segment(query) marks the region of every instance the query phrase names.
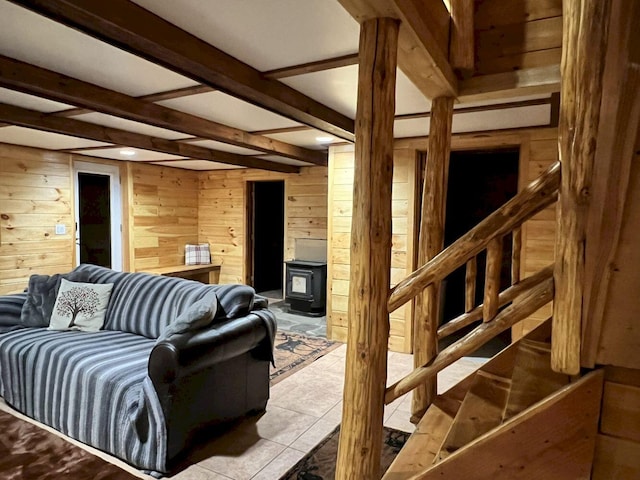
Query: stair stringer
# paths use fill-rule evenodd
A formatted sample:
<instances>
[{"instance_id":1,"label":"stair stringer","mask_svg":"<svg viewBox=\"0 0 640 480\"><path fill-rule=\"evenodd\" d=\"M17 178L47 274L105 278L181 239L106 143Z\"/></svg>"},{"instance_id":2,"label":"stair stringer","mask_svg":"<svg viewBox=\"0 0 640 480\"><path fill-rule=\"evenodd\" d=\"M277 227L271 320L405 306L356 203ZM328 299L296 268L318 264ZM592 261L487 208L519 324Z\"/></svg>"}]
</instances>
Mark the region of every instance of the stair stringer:
<instances>
[{"instance_id":1,"label":"stair stringer","mask_svg":"<svg viewBox=\"0 0 640 480\"><path fill-rule=\"evenodd\" d=\"M603 370L595 370L577 381L566 386L503 423L423 472L412 476L410 480L460 479L471 480L495 480L532 479L577 480L590 478L596 440L604 377Z\"/></svg>"}]
</instances>

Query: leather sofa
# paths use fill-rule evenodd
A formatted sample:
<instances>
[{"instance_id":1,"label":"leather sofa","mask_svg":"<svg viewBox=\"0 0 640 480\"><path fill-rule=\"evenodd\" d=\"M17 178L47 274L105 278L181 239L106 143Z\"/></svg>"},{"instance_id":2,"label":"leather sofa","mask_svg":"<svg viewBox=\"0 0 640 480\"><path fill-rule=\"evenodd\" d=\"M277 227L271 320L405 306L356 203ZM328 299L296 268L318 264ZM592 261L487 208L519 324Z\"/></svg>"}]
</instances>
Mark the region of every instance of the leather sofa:
<instances>
[{"instance_id":1,"label":"leather sofa","mask_svg":"<svg viewBox=\"0 0 640 480\"><path fill-rule=\"evenodd\" d=\"M264 410L269 396L269 365L272 359L275 317L267 308L266 300L257 296L251 287L240 285L206 285L188 280L138 273L122 273L91 265L81 265L71 273L85 283L113 283L103 328L97 332L51 331L24 315L29 292L0 297L0 395L17 410L70 436L119 457L145 471L167 473L189 446L194 435L203 428Z\"/></svg>"}]
</instances>

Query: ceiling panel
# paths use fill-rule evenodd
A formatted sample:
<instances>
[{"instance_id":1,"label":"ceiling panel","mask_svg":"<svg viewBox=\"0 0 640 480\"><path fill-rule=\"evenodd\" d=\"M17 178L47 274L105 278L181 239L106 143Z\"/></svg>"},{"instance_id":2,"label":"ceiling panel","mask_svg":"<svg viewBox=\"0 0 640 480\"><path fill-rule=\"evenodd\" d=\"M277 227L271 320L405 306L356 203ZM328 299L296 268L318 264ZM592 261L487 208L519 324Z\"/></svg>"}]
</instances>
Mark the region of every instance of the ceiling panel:
<instances>
[{"instance_id":1,"label":"ceiling panel","mask_svg":"<svg viewBox=\"0 0 640 480\"><path fill-rule=\"evenodd\" d=\"M323 103L348 116L355 118L357 99L358 65L349 66L282 79L282 81L312 98ZM398 68L397 72L396 99L396 114L426 112L430 110L430 102Z\"/></svg>"},{"instance_id":2,"label":"ceiling panel","mask_svg":"<svg viewBox=\"0 0 640 480\"><path fill-rule=\"evenodd\" d=\"M117 160L138 161L163 160L181 159L184 157L135 148L129 148L115 147L111 148L83 151L79 148L75 153L89 156L113 159ZM121 151L133 151L135 155L123 155Z\"/></svg>"},{"instance_id":3,"label":"ceiling panel","mask_svg":"<svg viewBox=\"0 0 640 480\"><path fill-rule=\"evenodd\" d=\"M264 71L358 52L359 24L335 0L260 0L256 1L240 0L133 0L138 4L157 14L198 37L259 70Z\"/></svg>"},{"instance_id":4,"label":"ceiling panel","mask_svg":"<svg viewBox=\"0 0 640 480\"><path fill-rule=\"evenodd\" d=\"M49 100L0 87L0 102L12 105L47 113L73 108L72 106L62 103Z\"/></svg>"},{"instance_id":5,"label":"ceiling panel","mask_svg":"<svg viewBox=\"0 0 640 480\"><path fill-rule=\"evenodd\" d=\"M218 91L157 102L161 105L198 116L244 130L249 131L262 130L295 126L301 125L299 123L291 120Z\"/></svg>"},{"instance_id":6,"label":"ceiling panel","mask_svg":"<svg viewBox=\"0 0 640 480\"><path fill-rule=\"evenodd\" d=\"M550 121L550 105L540 105L538 106L522 107L480 112L467 113L454 115L452 129L453 133L459 133L494 130L548 125ZM430 122L428 118L405 120L396 120L394 124L394 138L400 138L415 137L428 135Z\"/></svg>"},{"instance_id":7,"label":"ceiling panel","mask_svg":"<svg viewBox=\"0 0 640 480\"><path fill-rule=\"evenodd\" d=\"M110 127L151 136L157 137L170 140L181 139L190 137L190 135L161 128L113 116L100 113L90 113L72 117L75 119L87 122Z\"/></svg>"},{"instance_id":8,"label":"ceiling panel","mask_svg":"<svg viewBox=\"0 0 640 480\"><path fill-rule=\"evenodd\" d=\"M177 160L179 161L163 162L153 162L154 165L159 165L169 167L203 171L212 170L225 170L239 168L246 168L225 164L203 160Z\"/></svg>"},{"instance_id":9,"label":"ceiling panel","mask_svg":"<svg viewBox=\"0 0 640 480\"><path fill-rule=\"evenodd\" d=\"M345 140L333 137L321 131L313 129L299 131L271 134L264 135L284 142L285 142L307 148L318 150L325 150L333 142L342 142ZM317 139L321 137L321 141Z\"/></svg>"},{"instance_id":10,"label":"ceiling panel","mask_svg":"<svg viewBox=\"0 0 640 480\"><path fill-rule=\"evenodd\" d=\"M344 67L292 77L280 79L282 82L300 91L310 97L318 101L351 118L355 118L357 94L358 65L352 65Z\"/></svg>"},{"instance_id":11,"label":"ceiling panel","mask_svg":"<svg viewBox=\"0 0 640 480\"><path fill-rule=\"evenodd\" d=\"M233 153L241 155L251 155L262 154L262 152L227 144L220 142L212 140L199 140L201 141L188 142L189 144L226 152Z\"/></svg>"},{"instance_id":12,"label":"ceiling panel","mask_svg":"<svg viewBox=\"0 0 640 480\"><path fill-rule=\"evenodd\" d=\"M550 121L550 112L551 110L549 105L539 105L541 106L523 107L454 115L452 130L455 133L481 131L534 126L548 125Z\"/></svg>"},{"instance_id":13,"label":"ceiling panel","mask_svg":"<svg viewBox=\"0 0 640 480\"><path fill-rule=\"evenodd\" d=\"M121 50L6 1L0 0L0 53L39 66L130 95L137 96L194 85L193 81Z\"/></svg>"},{"instance_id":14,"label":"ceiling panel","mask_svg":"<svg viewBox=\"0 0 640 480\"><path fill-rule=\"evenodd\" d=\"M426 112L430 111L431 107L431 102L424 96L404 73L399 69L397 70L396 85L396 103L395 114L397 115Z\"/></svg>"},{"instance_id":15,"label":"ceiling panel","mask_svg":"<svg viewBox=\"0 0 640 480\"><path fill-rule=\"evenodd\" d=\"M82 148L97 146L108 145L107 143L99 142L53 133L15 126L7 126L0 129L0 142L26 146L35 147L53 150L61 149Z\"/></svg>"}]
</instances>

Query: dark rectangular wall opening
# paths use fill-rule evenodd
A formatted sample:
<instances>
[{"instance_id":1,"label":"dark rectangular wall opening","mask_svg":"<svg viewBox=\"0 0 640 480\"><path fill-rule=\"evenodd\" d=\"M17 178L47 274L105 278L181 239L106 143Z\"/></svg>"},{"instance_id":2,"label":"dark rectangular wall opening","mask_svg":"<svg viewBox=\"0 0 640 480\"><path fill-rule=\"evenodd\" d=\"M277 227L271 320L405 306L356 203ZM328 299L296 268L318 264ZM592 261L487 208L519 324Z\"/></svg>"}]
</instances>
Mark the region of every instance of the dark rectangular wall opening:
<instances>
[{"instance_id":1,"label":"dark rectangular wall opening","mask_svg":"<svg viewBox=\"0 0 640 480\"><path fill-rule=\"evenodd\" d=\"M519 149L507 149L494 151L463 151L451 153L449 170L445 227L445 247L451 244L511 198L518 193ZM441 324L449 321L464 313L465 303L465 267L463 266L447 277L443 283L442 292L442 301ZM509 234L503 241L503 257L501 273L501 290L510 285L511 249L511 238ZM477 259L476 305L482 304L483 299L486 253L482 252ZM510 331L506 331L488 347L496 352L510 342ZM450 343L468 332L475 325L461 331L446 343Z\"/></svg>"},{"instance_id":2,"label":"dark rectangular wall opening","mask_svg":"<svg viewBox=\"0 0 640 480\"><path fill-rule=\"evenodd\" d=\"M251 206L252 213L249 219L249 227L251 242L250 268L252 284L257 293L267 293L270 298L282 298L284 258L284 181L262 181L251 183L249 187L251 191Z\"/></svg>"},{"instance_id":3,"label":"dark rectangular wall opening","mask_svg":"<svg viewBox=\"0 0 640 480\"><path fill-rule=\"evenodd\" d=\"M78 177L78 203L80 262L93 264L111 268L111 223L110 200L111 188L109 175L104 175L79 172Z\"/></svg>"}]
</instances>

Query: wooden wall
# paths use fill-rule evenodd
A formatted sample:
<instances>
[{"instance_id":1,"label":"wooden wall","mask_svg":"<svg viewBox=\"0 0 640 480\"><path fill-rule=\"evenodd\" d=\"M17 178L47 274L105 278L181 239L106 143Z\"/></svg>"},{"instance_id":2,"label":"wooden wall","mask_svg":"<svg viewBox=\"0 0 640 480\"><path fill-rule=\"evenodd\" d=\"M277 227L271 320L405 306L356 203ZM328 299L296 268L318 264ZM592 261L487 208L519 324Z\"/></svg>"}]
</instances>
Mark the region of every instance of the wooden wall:
<instances>
[{"instance_id":1,"label":"wooden wall","mask_svg":"<svg viewBox=\"0 0 640 480\"><path fill-rule=\"evenodd\" d=\"M68 271L73 267L75 254L74 246L73 189L71 170L71 155L29 148L0 144L0 294L22 291L26 286L30 275L34 273L49 274ZM55 235L55 227L57 223L66 225L66 234Z\"/></svg>"},{"instance_id":2,"label":"wooden wall","mask_svg":"<svg viewBox=\"0 0 640 480\"><path fill-rule=\"evenodd\" d=\"M132 191L130 219L132 258L132 271L138 271L153 268L184 264L185 243L198 243L198 172L167 167L129 162L129 180Z\"/></svg>"},{"instance_id":3,"label":"wooden wall","mask_svg":"<svg viewBox=\"0 0 640 480\"><path fill-rule=\"evenodd\" d=\"M475 75L482 75L555 65L559 65L561 58L562 34L562 0L530 0L526 1L484 0L475 0L475 14L474 23L476 48Z\"/></svg>"},{"instance_id":4,"label":"wooden wall","mask_svg":"<svg viewBox=\"0 0 640 480\"><path fill-rule=\"evenodd\" d=\"M327 328L329 338L345 342L347 337L347 314L350 266L351 223L353 200L354 153L353 146L331 147L329 158L329 233ZM394 150L394 165L392 199L392 230L391 285L394 285L415 268L413 233L416 209L415 204L416 159L414 150L403 148ZM389 348L394 351L411 352L411 305L406 305L391 314Z\"/></svg>"},{"instance_id":5,"label":"wooden wall","mask_svg":"<svg viewBox=\"0 0 640 480\"><path fill-rule=\"evenodd\" d=\"M349 238L351 213L353 166L353 149L349 147L335 147L330 150L329 181L329 242L330 246L329 275L328 331L331 338L344 341L347 334L347 311L349 276ZM415 264L414 253L417 243L415 215L420 203L416 196L415 171L418 151L426 151L428 141L424 138L397 140L395 146L395 164L393 198L393 230L392 285L397 282L413 270ZM553 128L543 128L455 135L452 140L452 150L482 150L506 147L520 147L520 170L519 189L526 185L557 159L557 130ZM555 237L555 207L550 207L525 224L523 228L522 276L528 276L553 262ZM407 352L411 350L411 326L409 306L401 315L395 314L391 320L391 330L390 349ZM550 317L552 308L548 305L513 328L513 338L519 338ZM403 177L405 172L409 173L408 177Z\"/></svg>"},{"instance_id":6,"label":"wooden wall","mask_svg":"<svg viewBox=\"0 0 640 480\"><path fill-rule=\"evenodd\" d=\"M592 480L633 479L640 478L640 370L609 367L606 371L599 430L596 445Z\"/></svg>"},{"instance_id":7,"label":"wooden wall","mask_svg":"<svg viewBox=\"0 0 640 480\"><path fill-rule=\"evenodd\" d=\"M239 169L200 173L199 182L199 241L210 243L213 256L222 262L220 277L220 283L247 283L247 277L245 257L247 246L246 230L247 220L247 182L281 180L285 181L285 260L293 259L295 242L297 238L327 239L327 167L302 167L300 174L288 174L251 169Z\"/></svg>"},{"instance_id":8,"label":"wooden wall","mask_svg":"<svg viewBox=\"0 0 640 480\"><path fill-rule=\"evenodd\" d=\"M68 272L75 266L75 228L73 186L73 160L119 165L122 186L123 208L123 240L124 270L132 270L184 264L184 243L198 242L198 172L132 162L119 162L25 147L0 144L0 294L23 291L30 275L35 273L48 274ZM65 235L55 235L55 223L63 223L67 229Z\"/></svg>"}]
</instances>

